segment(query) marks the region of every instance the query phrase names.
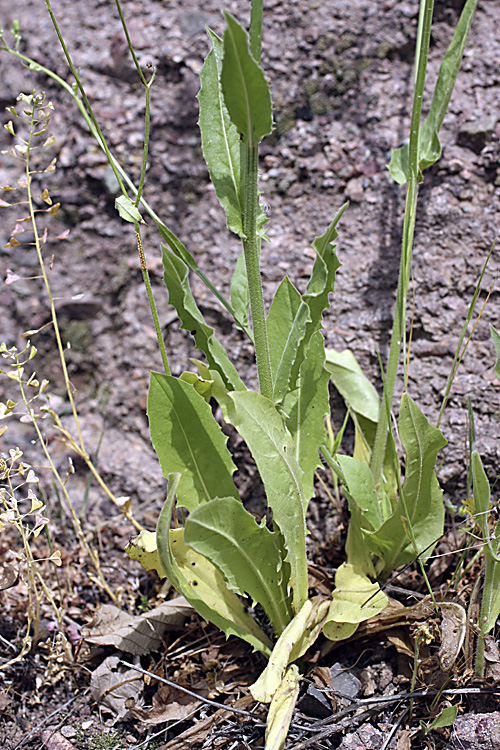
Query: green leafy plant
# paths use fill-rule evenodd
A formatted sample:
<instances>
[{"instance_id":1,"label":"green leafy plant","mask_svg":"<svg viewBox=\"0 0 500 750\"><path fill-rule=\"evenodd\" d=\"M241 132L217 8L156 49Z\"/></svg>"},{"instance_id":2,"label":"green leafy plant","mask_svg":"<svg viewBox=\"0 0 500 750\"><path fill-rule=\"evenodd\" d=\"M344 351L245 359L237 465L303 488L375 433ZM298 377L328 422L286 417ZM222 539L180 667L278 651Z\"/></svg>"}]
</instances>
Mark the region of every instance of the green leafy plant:
<instances>
[{"instance_id":1,"label":"green leafy plant","mask_svg":"<svg viewBox=\"0 0 500 750\"><path fill-rule=\"evenodd\" d=\"M268 666L251 691L256 699L271 703L266 748L282 747L298 691L300 674L296 663L321 633L335 642L351 636L360 623L385 609L387 600L375 578L385 578L398 567L418 558L422 567L443 531L444 509L434 464L446 439L425 417L406 390L401 399L397 429L406 458L402 469L390 416L401 353L406 367L406 304L418 191L423 171L440 157L439 131L448 105L477 0L467 0L449 50L442 63L429 115L421 128L422 103L433 12L433 0L421 0L416 53L413 108L408 146L393 155L390 170L396 182L408 184L396 309L383 395L380 400L350 353L326 352L321 330L339 263L336 253L337 230L347 205L343 206L312 244L316 257L305 291L301 293L285 275L266 315L260 271L261 246L267 218L259 196L258 173L259 142L273 130L270 89L261 65L262 1L252 0L250 33L228 12L223 39L208 31L212 48L202 69L199 102L203 152L217 196L225 212L228 227L240 238L244 250L234 269L229 303L204 274L184 245L154 213L142 196L149 129L149 98L155 72L147 81L134 55L137 69L146 90L146 118L143 168L137 189L110 153L68 51L61 41L83 101L65 82L3 41L3 48L36 70L43 70L69 90L114 169L122 191L116 205L121 217L133 224L165 371L151 373L148 410L152 441L170 486L155 534L144 532L130 544L129 554L168 578L204 618L216 624L226 635L235 634L269 657ZM320 453L344 488L351 515L345 562L338 570L331 597L309 596L306 548L306 512L314 493L314 474L321 466ZM161 236L165 286L183 328L191 333L206 361L192 360L198 371L172 377L155 307L140 232L142 208L155 220ZM200 277L254 344L259 390L249 390L245 377L203 317L189 286L190 270ZM225 424L234 426L252 454L265 490L270 520L259 522L243 507L233 477L235 466L224 435L209 402L219 404ZM330 378L345 399L356 427L354 455L342 455L323 424L329 411L328 385ZM241 597L261 605L271 623L269 632L260 627L248 611ZM189 512L179 527L176 505ZM56 20L48 2L49 11L60 36Z\"/></svg>"}]
</instances>

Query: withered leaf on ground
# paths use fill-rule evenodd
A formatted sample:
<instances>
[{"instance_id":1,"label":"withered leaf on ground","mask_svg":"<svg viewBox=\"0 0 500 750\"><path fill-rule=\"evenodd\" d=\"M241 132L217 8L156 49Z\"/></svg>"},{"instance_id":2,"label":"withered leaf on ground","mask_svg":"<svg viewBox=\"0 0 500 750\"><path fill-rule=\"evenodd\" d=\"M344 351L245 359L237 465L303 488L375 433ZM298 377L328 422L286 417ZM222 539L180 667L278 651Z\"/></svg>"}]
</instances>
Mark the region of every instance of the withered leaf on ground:
<instances>
[{"instance_id":1,"label":"withered leaf on ground","mask_svg":"<svg viewBox=\"0 0 500 750\"><path fill-rule=\"evenodd\" d=\"M153 725L163 723L169 721L177 721L182 720L188 717L201 705L202 701L198 700L175 688L169 687L165 685L161 685L153 697L152 702L152 708L148 709L137 707L132 708L131 712L134 717L143 723Z\"/></svg>"},{"instance_id":2,"label":"withered leaf on ground","mask_svg":"<svg viewBox=\"0 0 500 750\"><path fill-rule=\"evenodd\" d=\"M120 659L116 656L112 656L105 659L92 674L90 686L92 698L115 715L115 721L129 719L131 715L129 707L130 702L136 705L141 702L144 688L143 678L135 670L120 667Z\"/></svg>"},{"instance_id":3,"label":"withered leaf on ground","mask_svg":"<svg viewBox=\"0 0 500 750\"><path fill-rule=\"evenodd\" d=\"M192 613L193 609L183 597L179 596L174 599L164 602L154 609L137 616L131 615L110 604L105 604L96 612L92 621L81 631L86 642L98 645L115 646L118 650L137 655L145 655L159 649L164 635L167 630L181 627L186 617Z\"/></svg>"}]
</instances>

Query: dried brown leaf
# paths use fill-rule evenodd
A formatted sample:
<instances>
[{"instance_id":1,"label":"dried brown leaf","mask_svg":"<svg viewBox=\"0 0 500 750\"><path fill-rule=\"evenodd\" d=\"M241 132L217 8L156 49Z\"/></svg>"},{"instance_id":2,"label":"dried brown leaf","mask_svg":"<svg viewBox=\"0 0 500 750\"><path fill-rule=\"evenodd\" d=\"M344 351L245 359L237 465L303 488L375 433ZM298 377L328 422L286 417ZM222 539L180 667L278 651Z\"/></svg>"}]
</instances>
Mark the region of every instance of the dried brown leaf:
<instances>
[{"instance_id":1,"label":"dried brown leaf","mask_svg":"<svg viewBox=\"0 0 500 750\"><path fill-rule=\"evenodd\" d=\"M177 598L164 602L152 610L137 616L131 615L110 604L103 605L95 614L93 619L89 625L82 629L83 638L89 643L97 645L115 646L119 650L138 655L145 655L160 648L166 630L179 628L183 625L185 617L191 614L192 608L182 596Z\"/></svg>"},{"instance_id":2,"label":"dried brown leaf","mask_svg":"<svg viewBox=\"0 0 500 750\"><path fill-rule=\"evenodd\" d=\"M92 673L90 685L92 698L115 716L115 721L129 719L131 715L129 707L132 701L134 706L142 701L144 682L142 677L136 670L120 667L120 659L114 655L104 660L100 666Z\"/></svg>"}]
</instances>

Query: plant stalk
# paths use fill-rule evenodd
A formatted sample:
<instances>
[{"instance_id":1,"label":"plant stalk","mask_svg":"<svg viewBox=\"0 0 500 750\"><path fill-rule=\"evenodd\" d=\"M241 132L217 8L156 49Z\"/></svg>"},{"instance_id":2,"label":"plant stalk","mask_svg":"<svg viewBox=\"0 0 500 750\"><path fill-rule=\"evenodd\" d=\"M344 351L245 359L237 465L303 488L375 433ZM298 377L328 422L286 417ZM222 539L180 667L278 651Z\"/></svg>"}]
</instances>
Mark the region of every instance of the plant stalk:
<instances>
[{"instance_id":1,"label":"plant stalk","mask_svg":"<svg viewBox=\"0 0 500 750\"><path fill-rule=\"evenodd\" d=\"M243 225L244 233L243 246L248 282L253 331L255 342L255 351L260 390L261 394L272 400L272 382L270 358L260 267L260 249L257 231L258 199L258 144L249 141L246 145L246 153L245 208Z\"/></svg>"},{"instance_id":2,"label":"plant stalk","mask_svg":"<svg viewBox=\"0 0 500 750\"><path fill-rule=\"evenodd\" d=\"M401 258L396 301L394 323L391 340L383 397L372 455L371 468L375 484L379 484L381 479L389 425L388 416L392 405L401 349L406 352L406 302L410 276L413 240L420 173L419 166L419 141L421 114L432 22L434 0L421 0L421 8L417 38L415 86L414 91L410 131L409 154L409 176L404 217Z\"/></svg>"}]
</instances>

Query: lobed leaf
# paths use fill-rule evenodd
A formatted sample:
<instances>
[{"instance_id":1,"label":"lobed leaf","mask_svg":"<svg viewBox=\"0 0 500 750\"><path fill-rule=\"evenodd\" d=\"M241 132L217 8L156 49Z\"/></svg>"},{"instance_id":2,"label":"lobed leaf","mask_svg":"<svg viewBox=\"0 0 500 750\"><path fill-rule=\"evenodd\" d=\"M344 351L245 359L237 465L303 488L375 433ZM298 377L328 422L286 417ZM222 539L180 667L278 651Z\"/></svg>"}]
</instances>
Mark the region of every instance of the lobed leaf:
<instances>
[{"instance_id":1,"label":"lobed leaf","mask_svg":"<svg viewBox=\"0 0 500 750\"><path fill-rule=\"evenodd\" d=\"M165 477L178 471L182 474L177 491L179 502L190 511L219 495L239 497L231 477L236 469L226 445L227 439L214 419L210 407L192 386L179 379L151 371L148 404L148 414L152 441Z\"/></svg>"},{"instance_id":2,"label":"lobed leaf","mask_svg":"<svg viewBox=\"0 0 500 750\"><path fill-rule=\"evenodd\" d=\"M232 393L216 395L221 405L225 420L234 426L245 441L256 463L266 491L268 504L273 513L273 522L281 532L287 552L285 560L290 566L289 586L293 593L293 608L296 613L307 599L307 565L305 541L306 534L303 479L303 472L297 462L293 440L274 404L257 392L237 391Z\"/></svg>"},{"instance_id":3,"label":"lobed leaf","mask_svg":"<svg viewBox=\"0 0 500 750\"><path fill-rule=\"evenodd\" d=\"M195 339L196 346L204 352L211 368L219 372L226 386L231 390L244 390L245 386L222 345L214 334L213 328L206 324L192 294L189 284L188 273L185 263L164 246L162 246L164 272L164 279L169 295L169 301L176 309L183 329L188 330Z\"/></svg>"},{"instance_id":4,"label":"lobed leaf","mask_svg":"<svg viewBox=\"0 0 500 750\"><path fill-rule=\"evenodd\" d=\"M177 591L183 594L188 601L204 619L213 623L228 636L234 635L248 642L255 649L269 656L272 644L254 620L246 611L239 597L228 589L217 569L204 557L187 546L184 541L184 530L179 528L171 530L170 526L174 504L176 487L179 480L179 475L169 475L169 490L166 501L159 518L156 532L158 553L162 567Z\"/></svg>"},{"instance_id":5,"label":"lobed leaf","mask_svg":"<svg viewBox=\"0 0 500 750\"><path fill-rule=\"evenodd\" d=\"M283 580L283 569L280 550L275 540L276 535L263 526L258 525L252 515L246 511L240 501L232 497L221 497L201 505L192 512L187 520L185 530L185 541L190 547L204 556L219 570L230 590L240 595L248 595L261 604L269 618L275 631L280 634L293 616L286 592L287 582Z\"/></svg>"}]
</instances>

